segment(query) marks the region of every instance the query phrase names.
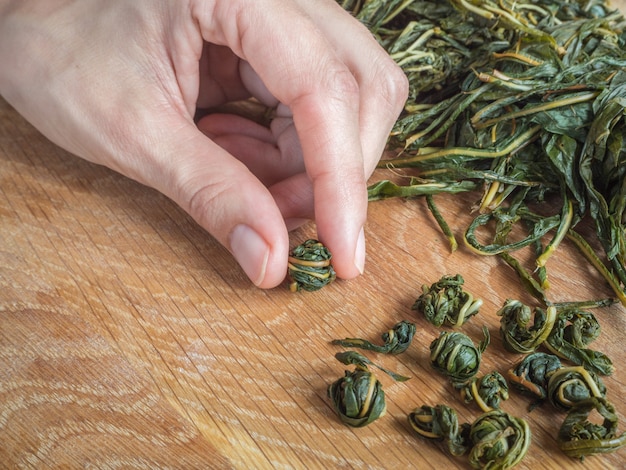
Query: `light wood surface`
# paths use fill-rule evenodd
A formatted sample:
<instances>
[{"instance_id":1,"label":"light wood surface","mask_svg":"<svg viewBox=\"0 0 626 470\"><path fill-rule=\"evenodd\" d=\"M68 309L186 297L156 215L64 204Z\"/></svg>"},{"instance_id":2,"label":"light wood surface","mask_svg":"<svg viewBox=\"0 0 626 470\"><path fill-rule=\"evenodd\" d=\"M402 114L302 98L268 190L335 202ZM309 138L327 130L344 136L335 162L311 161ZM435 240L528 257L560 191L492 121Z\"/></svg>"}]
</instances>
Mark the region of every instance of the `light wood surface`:
<instances>
[{"instance_id":1,"label":"light wood surface","mask_svg":"<svg viewBox=\"0 0 626 470\"><path fill-rule=\"evenodd\" d=\"M441 447L415 437L407 423L407 413L421 404L445 403L457 409L462 422L475 419L480 413L474 405L466 405L428 363L428 347L439 331L410 309L423 284L430 284L445 274L463 274L467 290L485 301L480 314L461 330L479 342L483 324L491 330L492 342L484 355L481 371L505 371L521 357L503 351L496 311L508 297L531 302L512 271L496 259L476 256L463 246L452 254L422 200L372 202L367 225L368 258L366 274L357 280L337 282L316 293L291 293L283 286L266 292L253 287L228 253L168 199L109 170L75 158L51 144L0 99L0 468L469 468L465 458L451 458ZM341 348L330 344L331 339L358 336L378 342L381 333L403 318L417 323L417 334L410 350L400 356L366 355L383 366L413 378L400 384L379 373L387 396L388 414L367 428L351 429L339 423L326 396L326 387L349 369L333 358ZM513 392L502 408L529 421L533 435L530 452L519 468L625 468L626 451L586 459L583 464L562 455L554 439L564 415L547 405L528 413L528 400ZM567 243L549 263L552 301L609 297L612 291ZM610 400L616 405L622 430L626 429L625 360L626 309L618 305L595 312L604 330L592 347L607 353L618 367L614 375L604 378ZM467 223L476 195L436 199L459 237ZM294 245L316 234L311 224L291 234ZM388 176L380 171L372 180Z\"/></svg>"}]
</instances>

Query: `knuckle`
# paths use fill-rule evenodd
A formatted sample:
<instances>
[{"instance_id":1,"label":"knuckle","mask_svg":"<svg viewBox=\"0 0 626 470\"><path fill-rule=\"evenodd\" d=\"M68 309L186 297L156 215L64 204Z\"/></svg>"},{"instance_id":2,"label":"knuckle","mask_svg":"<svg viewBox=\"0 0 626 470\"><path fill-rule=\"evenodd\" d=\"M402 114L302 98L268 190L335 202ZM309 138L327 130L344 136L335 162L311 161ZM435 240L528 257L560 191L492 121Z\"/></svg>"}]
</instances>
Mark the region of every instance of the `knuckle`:
<instances>
[{"instance_id":1,"label":"knuckle","mask_svg":"<svg viewBox=\"0 0 626 470\"><path fill-rule=\"evenodd\" d=\"M389 58L384 65L379 75L382 75L382 79L378 80L379 94L388 104L392 113L397 115L402 109L407 99L409 91L409 82L407 76L399 66Z\"/></svg>"},{"instance_id":2,"label":"knuckle","mask_svg":"<svg viewBox=\"0 0 626 470\"><path fill-rule=\"evenodd\" d=\"M391 95L394 103L400 108L404 105L408 97L409 89L409 81L407 76L404 72L399 66L394 63L392 69L393 71L391 75L392 86Z\"/></svg>"},{"instance_id":3,"label":"knuckle","mask_svg":"<svg viewBox=\"0 0 626 470\"><path fill-rule=\"evenodd\" d=\"M359 85L356 78L348 68L344 67L340 67L328 76L329 84L328 82L329 89L334 91L334 93L343 101L351 101L358 98L360 93Z\"/></svg>"},{"instance_id":4,"label":"knuckle","mask_svg":"<svg viewBox=\"0 0 626 470\"><path fill-rule=\"evenodd\" d=\"M229 197L233 189L233 184L224 178L218 180L200 184L189 182L182 186L182 193L187 194L186 203L184 208L194 220L202 226L209 228L211 232L217 227L221 226L225 216L224 211L219 208L227 207L222 202Z\"/></svg>"}]
</instances>

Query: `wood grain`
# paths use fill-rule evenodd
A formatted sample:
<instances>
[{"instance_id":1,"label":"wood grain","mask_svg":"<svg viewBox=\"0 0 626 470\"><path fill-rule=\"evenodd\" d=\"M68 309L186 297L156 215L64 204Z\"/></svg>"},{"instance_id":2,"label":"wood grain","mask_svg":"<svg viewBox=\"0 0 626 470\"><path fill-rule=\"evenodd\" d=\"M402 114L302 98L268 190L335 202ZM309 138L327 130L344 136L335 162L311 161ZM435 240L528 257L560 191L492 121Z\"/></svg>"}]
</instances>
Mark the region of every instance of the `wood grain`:
<instances>
[{"instance_id":1,"label":"wood grain","mask_svg":"<svg viewBox=\"0 0 626 470\"><path fill-rule=\"evenodd\" d=\"M137 372L106 342L77 317L71 319L46 303L46 310L4 309L0 313L0 364L3 371L0 386L0 402L2 406L0 421L0 462L7 467L60 467L127 468L131 467L174 468L230 468L229 462L201 434L191 423L183 418L168 404L148 377Z\"/></svg>"},{"instance_id":2,"label":"wood grain","mask_svg":"<svg viewBox=\"0 0 626 470\"><path fill-rule=\"evenodd\" d=\"M318 293L290 293L284 286L266 292L253 287L228 253L167 198L111 171L73 157L47 141L4 102L0 100L0 468L381 468L469 468L465 459L449 457L442 448L414 437L406 421L407 413L421 404L447 403L457 409L463 422L472 420L480 413L452 392L448 383L428 366L428 346L439 332L410 309L423 284L430 284L444 274L463 274L467 290L485 300L480 314L462 329L478 342L484 324L493 336L481 369L504 371L520 358L504 351L499 335L496 311L511 296L530 302L513 272L495 259L475 255L464 247L452 254L421 200L372 202L367 226L368 258L366 274L357 280L336 282ZM344 427L333 413L326 395L327 385L341 376L346 368L332 357L339 349L329 341L355 335L376 341L382 332L403 318L417 323L417 338L408 352L397 357L369 355L382 365L413 378L400 384L381 374L388 402L388 415L369 427L357 429ZM546 406L528 413L527 400L515 394L502 407L530 421L533 437L531 450L519 468L624 468L624 452L587 458L582 464L566 457L556 448L555 436L564 415ZM567 243L549 263L553 301L608 297L612 292ZM604 331L593 347L607 353L618 366L615 374L604 379L623 424L626 411L623 333L626 329L626 310L619 305L597 312ZM458 236L468 223L473 196L436 198ZM315 234L311 224L291 234L294 245Z\"/></svg>"}]
</instances>

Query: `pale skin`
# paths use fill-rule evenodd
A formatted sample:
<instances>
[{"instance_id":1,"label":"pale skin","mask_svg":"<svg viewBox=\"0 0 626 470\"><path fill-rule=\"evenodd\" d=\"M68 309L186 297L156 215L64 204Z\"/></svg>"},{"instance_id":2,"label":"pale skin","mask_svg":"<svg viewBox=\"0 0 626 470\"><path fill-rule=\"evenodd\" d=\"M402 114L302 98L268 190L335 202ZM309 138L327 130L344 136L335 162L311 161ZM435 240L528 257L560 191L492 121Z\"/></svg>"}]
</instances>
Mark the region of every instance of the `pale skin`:
<instances>
[{"instance_id":1,"label":"pale skin","mask_svg":"<svg viewBox=\"0 0 626 470\"><path fill-rule=\"evenodd\" d=\"M337 277L348 279L363 273L365 261L366 182L381 157L388 134L406 99L407 83L404 75L361 24L330 0L0 0L0 95L50 140L81 158L107 167L166 194L230 251L254 284L265 289L279 285L285 276L290 243L288 230L307 220L314 220L318 238L331 250ZM251 96L276 109L276 117L268 129L242 117L213 113L194 123L196 109L212 107Z\"/></svg>"}]
</instances>

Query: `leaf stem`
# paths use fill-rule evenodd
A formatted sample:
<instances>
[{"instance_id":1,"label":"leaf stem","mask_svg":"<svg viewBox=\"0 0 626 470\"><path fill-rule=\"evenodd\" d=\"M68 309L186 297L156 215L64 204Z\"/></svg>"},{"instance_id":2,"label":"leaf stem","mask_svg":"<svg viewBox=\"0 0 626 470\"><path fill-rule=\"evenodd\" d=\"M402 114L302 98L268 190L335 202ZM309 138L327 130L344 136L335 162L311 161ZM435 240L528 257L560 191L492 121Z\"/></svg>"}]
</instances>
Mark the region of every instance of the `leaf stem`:
<instances>
[{"instance_id":1,"label":"leaf stem","mask_svg":"<svg viewBox=\"0 0 626 470\"><path fill-rule=\"evenodd\" d=\"M622 305L626 306L626 294L613 274L599 258L583 237L572 229L567 231L567 238L573 241L580 251L592 264L600 273L605 279L615 293Z\"/></svg>"},{"instance_id":2,"label":"leaf stem","mask_svg":"<svg viewBox=\"0 0 626 470\"><path fill-rule=\"evenodd\" d=\"M441 148L421 155L418 150L416 155L404 158L399 158L381 161L378 165L379 168L396 167L407 167L416 166L424 161L452 156L459 156L490 159L497 158L506 155L527 145L536 138L542 129L542 125L537 125L522 133L502 149L489 150L464 147L459 147Z\"/></svg>"}]
</instances>

